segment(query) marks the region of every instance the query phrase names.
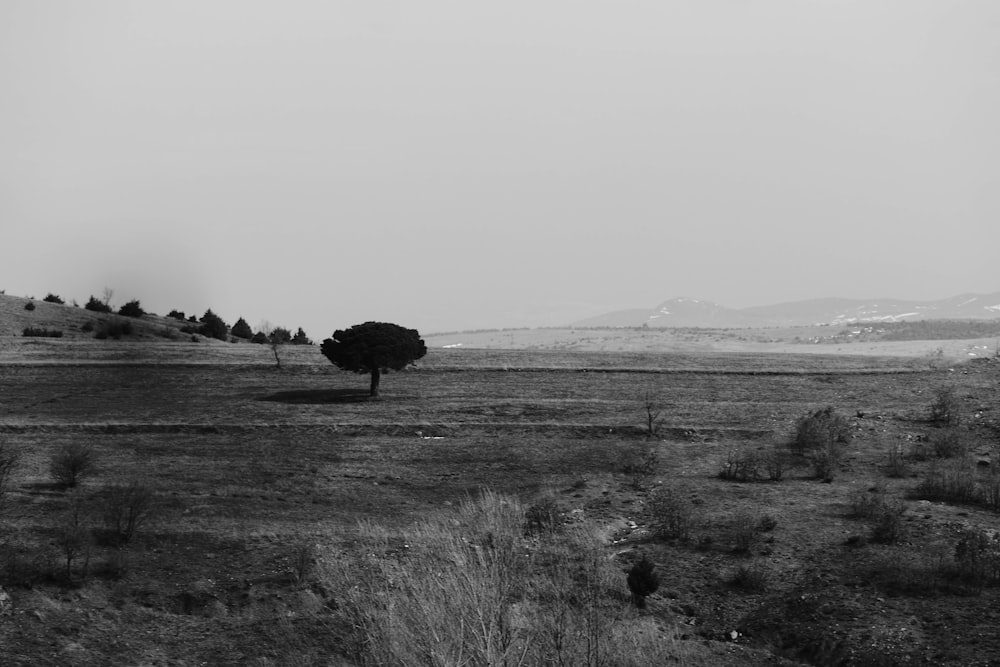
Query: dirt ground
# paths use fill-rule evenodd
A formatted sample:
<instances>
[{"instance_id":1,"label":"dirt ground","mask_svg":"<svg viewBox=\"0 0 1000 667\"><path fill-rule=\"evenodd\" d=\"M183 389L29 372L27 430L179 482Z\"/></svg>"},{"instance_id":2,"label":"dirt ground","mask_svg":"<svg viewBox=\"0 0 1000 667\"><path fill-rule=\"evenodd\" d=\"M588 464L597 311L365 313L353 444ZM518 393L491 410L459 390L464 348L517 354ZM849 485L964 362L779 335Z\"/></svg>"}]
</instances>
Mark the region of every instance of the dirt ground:
<instances>
[{"instance_id":1,"label":"dirt ground","mask_svg":"<svg viewBox=\"0 0 1000 667\"><path fill-rule=\"evenodd\" d=\"M529 501L554 494L565 522L589 522L605 535L607 555L625 568L643 553L656 563L662 582L645 613L679 632L706 664L1000 665L1000 589L927 585L935 564L953 558L957 533L965 526L997 527L997 515L984 507L915 499L912 491L936 460L909 461L906 475L889 479L883 469L890 446L908 451L937 433L927 419L935 390L952 386L961 404L963 433L974 459L988 467L1000 436L1000 363L985 360L958 365L931 364L921 357L725 353L718 350L656 352L433 350L414 370L386 375L380 401L365 399L366 378L336 371L312 348L295 350L282 370L248 345L66 341L5 341L0 353L0 441L24 453L0 513L8 603L0 602L0 647L5 665L338 664L340 643L323 610L333 594L295 577L294 559L300 544L349 545L361 520L400 525L449 508L486 487ZM92 444L99 457L99 473L83 485L84 498L109 480L142 479L155 490L157 513L136 539L125 576L111 573L109 550L96 546L86 579L78 568L71 583L61 573L56 535L73 495L54 486L47 471L51 455L64 444ZM829 404L848 419L851 436L832 482L817 481L806 467L792 467L781 481L739 483L718 478L721 463L734 447L765 450L787 442L799 417ZM904 505L905 538L895 544L868 543L866 524L850 515L850 498L879 484ZM681 487L697 511L687 540L663 540L648 531L646 504L656 487ZM744 553L734 552L735 525L745 512L770 516L775 524ZM652 448L659 464L642 480L625 472L625 464ZM749 565L764 574L765 585L748 591L732 585L734 572ZM648 397L662 416L654 434L648 433L644 403Z\"/></svg>"}]
</instances>

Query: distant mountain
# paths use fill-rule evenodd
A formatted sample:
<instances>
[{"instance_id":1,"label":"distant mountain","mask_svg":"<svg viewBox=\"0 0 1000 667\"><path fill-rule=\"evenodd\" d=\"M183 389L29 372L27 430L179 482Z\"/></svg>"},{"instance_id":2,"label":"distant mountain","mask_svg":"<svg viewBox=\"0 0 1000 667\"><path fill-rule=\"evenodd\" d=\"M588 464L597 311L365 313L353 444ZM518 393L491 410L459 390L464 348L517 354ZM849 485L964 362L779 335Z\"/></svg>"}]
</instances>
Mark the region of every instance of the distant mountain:
<instances>
[{"instance_id":1,"label":"distant mountain","mask_svg":"<svg viewBox=\"0 0 1000 667\"><path fill-rule=\"evenodd\" d=\"M835 298L815 299L740 309L732 309L711 302L688 298L674 298L648 310L638 309L616 311L571 323L572 327L685 327L730 328L763 327L824 324L844 324L860 322L880 322L944 319L1000 319L1000 292L988 294L965 294L936 301L910 301L895 299L869 299L863 300Z\"/></svg>"}]
</instances>

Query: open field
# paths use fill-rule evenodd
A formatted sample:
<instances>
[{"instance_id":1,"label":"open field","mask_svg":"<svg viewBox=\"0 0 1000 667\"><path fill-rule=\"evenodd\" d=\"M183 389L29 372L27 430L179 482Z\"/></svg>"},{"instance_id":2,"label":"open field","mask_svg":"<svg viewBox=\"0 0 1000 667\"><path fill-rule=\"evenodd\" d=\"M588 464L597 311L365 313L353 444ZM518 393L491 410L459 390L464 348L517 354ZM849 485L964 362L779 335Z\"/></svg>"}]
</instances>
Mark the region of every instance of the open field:
<instances>
[{"instance_id":1,"label":"open field","mask_svg":"<svg viewBox=\"0 0 1000 667\"><path fill-rule=\"evenodd\" d=\"M261 346L208 343L3 339L0 348L0 442L23 453L2 506L4 586L12 601L0 617L0 641L5 665L74 664L346 664L351 650L340 615L348 596L321 567L358 558L371 521L393 531L430 517L447 517L483 488L517 496L527 505L549 498L565 524L587 527L610 570L621 573L643 553L656 563L662 583L644 611L629 608L623 572L615 614L630 623L653 622L666 649L681 664L995 664L1000 661L1000 590L993 583L976 587L947 574L962 527L996 525L997 514L982 505L922 500L912 492L939 460L910 455L941 432L927 421L936 389L953 387L962 410L961 433L975 474L988 475L998 438L1000 364L986 360L955 366L900 356L753 354L683 349L671 353L546 350L433 350L412 370L385 376L381 401L366 400L367 379L335 370L314 347L291 348L280 372ZM128 551L128 568L117 568L116 551L99 542L94 545L87 577L77 562L68 581L60 562L60 528L74 503L96 508L102 485L115 480L140 480L154 491L156 511ZM733 450L762 452L787 442L800 416L830 404L848 419L850 438L831 482L816 480L807 466L792 466L781 481L739 483L718 478L721 464ZM865 521L851 517L850 500L879 484L905 507L902 538L893 543L868 542ZM696 512L689 539L665 539L650 533L648 506L657 488L680 488ZM52 454L69 443L89 443L99 456L99 471L76 493L54 486L47 470ZM734 541L742 512L770 515L775 525L739 554ZM905 475L889 478L883 468L892 445L909 456ZM767 584L746 590L730 583L741 567L764 573ZM625 470L651 450L657 462L645 476ZM662 411L662 422L649 438L645 398ZM306 545L319 564L296 577L298 555Z\"/></svg>"}]
</instances>

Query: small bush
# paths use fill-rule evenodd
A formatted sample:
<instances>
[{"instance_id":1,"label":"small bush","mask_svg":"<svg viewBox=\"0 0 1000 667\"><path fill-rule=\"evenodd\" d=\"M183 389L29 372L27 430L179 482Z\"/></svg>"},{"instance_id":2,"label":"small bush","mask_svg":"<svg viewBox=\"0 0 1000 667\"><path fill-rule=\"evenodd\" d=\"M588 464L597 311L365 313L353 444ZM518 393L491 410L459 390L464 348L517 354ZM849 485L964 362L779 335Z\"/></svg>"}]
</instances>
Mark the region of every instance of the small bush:
<instances>
[{"instance_id":1,"label":"small bush","mask_svg":"<svg viewBox=\"0 0 1000 667\"><path fill-rule=\"evenodd\" d=\"M994 583L1000 580L1000 536L994 531L987 531L981 528L967 528L964 532L956 545L954 559L959 575L964 579L979 586L989 583Z\"/></svg>"},{"instance_id":2,"label":"small bush","mask_svg":"<svg viewBox=\"0 0 1000 667\"><path fill-rule=\"evenodd\" d=\"M655 565L644 555L641 560L634 564L628 573L626 581L636 607L643 609L646 605L645 598L657 591L660 583L659 578L655 570Z\"/></svg>"},{"instance_id":3,"label":"small bush","mask_svg":"<svg viewBox=\"0 0 1000 667\"><path fill-rule=\"evenodd\" d=\"M995 458L991 464L989 473L985 477L982 482L982 501L995 512L1000 512L1000 469L998 469L998 462Z\"/></svg>"},{"instance_id":4,"label":"small bush","mask_svg":"<svg viewBox=\"0 0 1000 667\"><path fill-rule=\"evenodd\" d=\"M643 450L633 450L625 455L625 461L622 466L622 472L629 477L630 485L636 489L644 489L656 474L659 467L659 458L655 449L650 448Z\"/></svg>"},{"instance_id":5,"label":"small bush","mask_svg":"<svg viewBox=\"0 0 1000 667\"><path fill-rule=\"evenodd\" d=\"M150 487L137 481L126 483L116 483L105 486L100 493L103 503L103 522L111 542L116 547L121 548L130 543L138 530L149 518L153 510L154 495Z\"/></svg>"},{"instance_id":6,"label":"small bush","mask_svg":"<svg viewBox=\"0 0 1000 667\"><path fill-rule=\"evenodd\" d=\"M832 407L828 406L801 418L797 423L795 436L791 445L792 450L799 454L804 454L814 451L828 449L830 445L848 442L850 434L849 425L845 418L834 411Z\"/></svg>"},{"instance_id":7,"label":"small bush","mask_svg":"<svg viewBox=\"0 0 1000 667\"><path fill-rule=\"evenodd\" d=\"M969 447L967 435L958 429L953 427L948 427L931 436L931 442L935 455L941 458L948 458L963 457L968 453Z\"/></svg>"},{"instance_id":8,"label":"small bush","mask_svg":"<svg viewBox=\"0 0 1000 667\"><path fill-rule=\"evenodd\" d=\"M963 458L933 467L914 490L914 496L921 499L960 503L975 503L978 497L975 471L968 461Z\"/></svg>"},{"instance_id":9,"label":"small bush","mask_svg":"<svg viewBox=\"0 0 1000 667\"><path fill-rule=\"evenodd\" d=\"M81 496L77 495L70 499L70 506L63 515L57 527L56 542L66 563L66 578L69 583L73 583L73 563L82 559L83 563L82 579L86 579L89 573L89 566L92 544L89 516L89 509Z\"/></svg>"},{"instance_id":10,"label":"small bush","mask_svg":"<svg viewBox=\"0 0 1000 667\"><path fill-rule=\"evenodd\" d=\"M525 532L529 535L535 535L555 532L560 524L560 513L558 503L552 495L546 495L525 510Z\"/></svg>"},{"instance_id":11,"label":"small bush","mask_svg":"<svg viewBox=\"0 0 1000 667\"><path fill-rule=\"evenodd\" d=\"M185 313L181 311L175 310L171 310L167 315L168 319L169 318L175 319L183 321L186 319Z\"/></svg>"},{"instance_id":12,"label":"small bush","mask_svg":"<svg viewBox=\"0 0 1000 667\"><path fill-rule=\"evenodd\" d=\"M938 389L935 393L935 399L931 406L930 413L930 421L940 426L957 426L960 421L960 405L954 388L948 387Z\"/></svg>"},{"instance_id":13,"label":"small bush","mask_svg":"<svg viewBox=\"0 0 1000 667\"><path fill-rule=\"evenodd\" d=\"M95 473L97 465L97 456L92 446L81 443L70 443L63 446L53 454L50 464L50 474L56 483L67 488L75 487L87 477Z\"/></svg>"},{"instance_id":14,"label":"small bush","mask_svg":"<svg viewBox=\"0 0 1000 667\"><path fill-rule=\"evenodd\" d=\"M886 501L882 506L877 514L871 521L871 539L876 542L887 544L894 544L900 541L905 535L905 525L903 521L903 515L906 507L898 501Z\"/></svg>"},{"instance_id":15,"label":"small bush","mask_svg":"<svg viewBox=\"0 0 1000 667\"><path fill-rule=\"evenodd\" d=\"M660 537L675 539L685 539L689 538L695 522L694 506L688 496L688 491L682 487L662 485L656 488L650 493L646 503L646 508L650 530Z\"/></svg>"},{"instance_id":16,"label":"small bush","mask_svg":"<svg viewBox=\"0 0 1000 667\"><path fill-rule=\"evenodd\" d=\"M289 559L289 566L292 579L295 583L300 585L306 583L311 577L316 567L318 556L316 546L309 542L303 540L293 545Z\"/></svg>"},{"instance_id":17,"label":"small bush","mask_svg":"<svg viewBox=\"0 0 1000 667\"><path fill-rule=\"evenodd\" d=\"M849 500L849 515L854 518L871 519L879 515L886 503L886 488L884 484L880 483L874 487L866 491L860 491L853 494Z\"/></svg>"},{"instance_id":18,"label":"small bush","mask_svg":"<svg viewBox=\"0 0 1000 667\"><path fill-rule=\"evenodd\" d=\"M775 448L765 454L763 460L765 470L770 481L780 481L783 477L786 466L786 458L783 452Z\"/></svg>"},{"instance_id":19,"label":"small bush","mask_svg":"<svg viewBox=\"0 0 1000 667\"><path fill-rule=\"evenodd\" d=\"M733 447L728 451L718 474L721 479L743 482L759 480L761 476L761 468L763 463L762 456L754 449L750 447Z\"/></svg>"},{"instance_id":20,"label":"small bush","mask_svg":"<svg viewBox=\"0 0 1000 667\"><path fill-rule=\"evenodd\" d=\"M131 321L118 319L113 319L101 323L95 334L95 338L102 340L109 338L120 340L123 336L132 335L134 332L134 327Z\"/></svg>"},{"instance_id":21,"label":"small bush","mask_svg":"<svg viewBox=\"0 0 1000 667\"><path fill-rule=\"evenodd\" d=\"M3 440L0 440L0 506L2 506L4 497L10 486L11 481L21 458L21 452Z\"/></svg>"},{"instance_id":22,"label":"small bush","mask_svg":"<svg viewBox=\"0 0 1000 667\"><path fill-rule=\"evenodd\" d=\"M52 293L48 293L46 297L42 300L45 302L59 304L65 304L64 300L57 295Z\"/></svg>"},{"instance_id":23,"label":"small bush","mask_svg":"<svg viewBox=\"0 0 1000 667\"><path fill-rule=\"evenodd\" d=\"M122 316L136 318L141 318L145 313L140 304L140 300L133 300L126 303L120 307L118 314Z\"/></svg>"},{"instance_id":24,"label":"small bush","mask_svg":"<svg viewBox=\"0 0 1000 667\"><path fill-rule=\"evenodd\" d=\"M769 582L769 574L765 566L759 560L751 563L740 565L729 579L729 584L739 589L749 592L760 592L767 589Z\"/></svg>"},{"instance_id":25,"label":"small bush","mask_svg":"<svg viewBox=\"0 0 1000 667\"><path fill-rule=\"evenodd\" d=\"M909 470L902 445L898 443L891 443L887 450L885 470L886 475L893 478L904 478L909 474Z\"/></svg>"},{"instance_id":26,"label":"small bush","mask_svg":"<svg viewBox=\"0 0 1000 667\"><path fill-rule=\"evenodd\" d=\"M24 309L24 310L29 311L34 311L36 308L35 304L30 301L25 304Z\"/></svg>"},{"instance_id":27,"label":"small bush","mask_svg":"<svg viewBox=\"0 0 1000 667\"><path fill-rule=\"evenodd\" d=\"M838 468L842 455L842 444L832 441L825 444L822 448L812 451L809 455L809 459L813 469L813 476L826 482L832 481Z\"/></svg>"},{"instance_id":28,"label":"small bush","mask_svg":"<svg viewBox=\"0 0 1000 667\"><path fill-rule=\"evenodd\" d=\"M261 344L267 343L268 339L267 335L259 330L258 332L253 335L251 339L250 339L252 343Z\"/></svg>"},{"instance_id":29,"label":"small bush","mask_svg":"<svg viewBox=\"0 0 1000 667\"><path fill-rule=\"evenodd\" d=\"M103 313L111 313L111 307L107 304L99 300L91 294L88 300L84 307L86 309L94 312Z\"/></svg>"},{"instance_id":30,"label":"small bush","mask_svg":"<svg viewBox=\"0 0 1000 667\"><path fill-rule=\"evenodd\" d=\"M88 321L81 325L81 331L86 332L91 332L95 330L95 325L93 321Z\"/></svg>"},{"instance_id":31,"label":"small bush","mask_svg":"<svg viewBox=\"0 0 1000 667\"><path fill-rule=\"evenodd\" d=\"M761 531L761 517L757 514L745 511L741 511L735 515L733 522L733 550L737 553L749 553L757 541L759 532Z\"/></svg>"},{"instance_id":32,"label":"small bush","mask_svg":"<svg viewBox=\"0 0 1000 667\"><path fill-rule=\"evenodd\" d=\"M28 327L23 329L22 336L25 337L43 337L60 338L63 336L63 332L59 330L50 330L43 328Z\"/></svg>"}]
</instances>

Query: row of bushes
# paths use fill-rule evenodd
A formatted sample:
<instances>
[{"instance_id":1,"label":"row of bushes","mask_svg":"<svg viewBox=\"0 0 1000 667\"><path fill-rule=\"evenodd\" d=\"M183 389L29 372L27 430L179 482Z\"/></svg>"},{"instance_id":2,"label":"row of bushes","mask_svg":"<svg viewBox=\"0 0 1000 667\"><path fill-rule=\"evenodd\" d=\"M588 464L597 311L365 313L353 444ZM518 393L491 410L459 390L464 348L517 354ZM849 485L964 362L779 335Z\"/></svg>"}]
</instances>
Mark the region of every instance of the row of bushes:
<instances>
[{"instance_id":1,"label":"row of bushes","mask_svg":"<svg viewBox=\"0 0 1000 667\"><path fill-rule=\"evenodd\" d=\"M22 337L40 337L61 338L64 333L60 330L51 330L43 328L27 327L22 330Z\"/></svg>"}]
</instances>

